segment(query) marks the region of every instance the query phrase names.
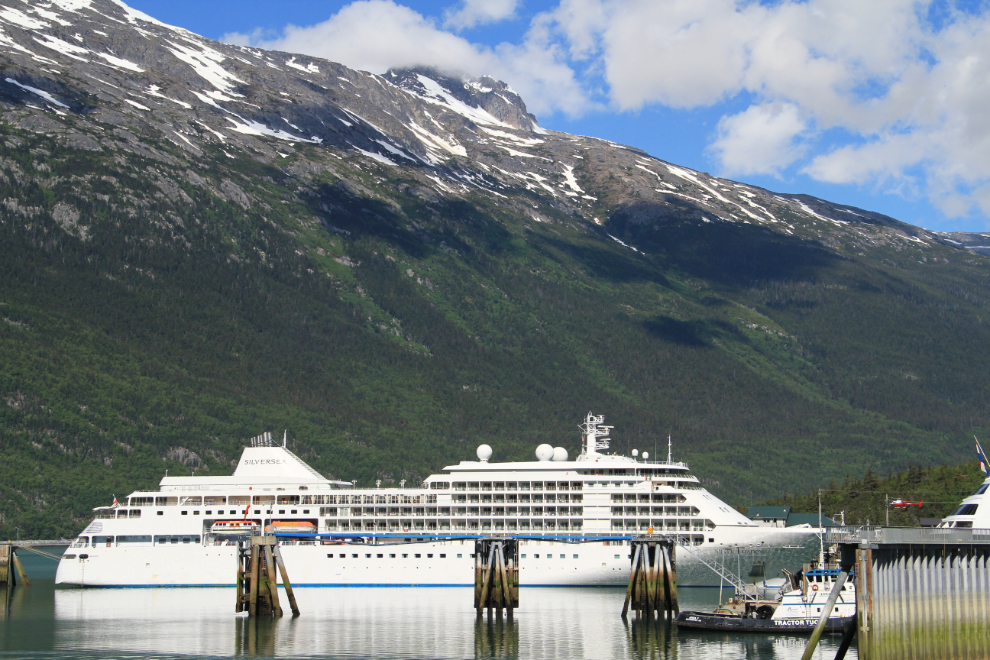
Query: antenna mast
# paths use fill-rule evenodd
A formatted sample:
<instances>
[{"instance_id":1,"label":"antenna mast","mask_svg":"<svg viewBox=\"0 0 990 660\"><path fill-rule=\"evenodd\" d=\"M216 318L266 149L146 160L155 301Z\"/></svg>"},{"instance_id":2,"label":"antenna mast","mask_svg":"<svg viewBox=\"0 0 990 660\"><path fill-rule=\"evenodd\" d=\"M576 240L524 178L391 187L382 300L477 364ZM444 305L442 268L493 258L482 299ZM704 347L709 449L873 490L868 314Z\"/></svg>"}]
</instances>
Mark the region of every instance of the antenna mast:
<instances>
[{"instance_id":1,"label":"antenna mast","mask_svg":"<svg viewBox=\"0 0 990 660\"><path fill-rule=\"evenodd\" d=\"M609 448L609 431L615 427L603 425L604 419L604 415L595 416L589 411L583 424L579 425L585 440L584 453L587 455L597 454L599 449L606 450Z\"/></svg>"},{"instance_id":2,"label":"antenna mast","mask_svg":"<svg viewBox=\"0 0 990 660\"><path fill-rule=\"evenodd\" d=\"M668 455L667 462L669 465L672 461L672 443L671 436L669 433L668 438Z\"/></svg>"}]
</instances>

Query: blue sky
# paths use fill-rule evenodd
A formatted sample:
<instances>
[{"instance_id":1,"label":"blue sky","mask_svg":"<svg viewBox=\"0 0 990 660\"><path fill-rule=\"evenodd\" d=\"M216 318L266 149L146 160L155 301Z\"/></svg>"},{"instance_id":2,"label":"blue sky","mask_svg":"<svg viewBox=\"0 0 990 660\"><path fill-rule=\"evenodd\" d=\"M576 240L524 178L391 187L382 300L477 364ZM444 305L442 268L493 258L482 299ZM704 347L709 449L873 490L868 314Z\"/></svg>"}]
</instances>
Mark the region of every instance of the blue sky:
<instances>
[{"instance_id":1,"label":"blue sky","mask_svg":"<svg viewBox=\"0 0 990 660\"><path fill-rule=\"evenodd\" d=\"M664 160L777 191L803 193L875 211L934 230L990 231L990 4L984 0L568 0L293 0L278 2L263 0L131 0L128 4L163 21L215 39L318 56L379 73L388 67L426 64L470 75L491 74L506 81L520 94L545 128L599 137L638 147Z\"/></svg>"}]
</instances>

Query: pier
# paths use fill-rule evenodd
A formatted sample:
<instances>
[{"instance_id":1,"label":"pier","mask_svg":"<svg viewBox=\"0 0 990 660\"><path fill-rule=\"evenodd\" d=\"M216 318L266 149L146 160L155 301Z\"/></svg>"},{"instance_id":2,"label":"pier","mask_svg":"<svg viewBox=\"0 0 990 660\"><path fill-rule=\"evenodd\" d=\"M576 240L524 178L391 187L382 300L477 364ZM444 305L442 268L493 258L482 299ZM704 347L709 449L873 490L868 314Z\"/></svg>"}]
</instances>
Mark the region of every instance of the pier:
<instances>
[{"instance_id":1,"label":"pier","mask_svg":"<svg viewBox=\"0 0 990 660\"><path fill-rule=\"evenodd\" d=\"M864 528L854 531L828 532L826 542L838 543L844 563L848 562L855 572L857 600L857 629L860 660L941 659L986 659L990 655L990 530L957 528Z\"/></svg>"}]
</instances>

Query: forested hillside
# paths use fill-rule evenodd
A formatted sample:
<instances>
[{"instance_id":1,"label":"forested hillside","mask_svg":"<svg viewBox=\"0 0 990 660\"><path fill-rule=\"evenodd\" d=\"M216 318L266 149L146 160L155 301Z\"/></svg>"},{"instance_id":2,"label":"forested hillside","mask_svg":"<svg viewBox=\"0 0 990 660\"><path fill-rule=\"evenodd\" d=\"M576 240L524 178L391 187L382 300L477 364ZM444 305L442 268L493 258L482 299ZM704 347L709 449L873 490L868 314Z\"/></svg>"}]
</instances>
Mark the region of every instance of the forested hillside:
<instances>
[{"instance_id":1,"label":"forested hillside","mask_svg":"<svg viewBox=\"0 0 990 660\"><path fill-rule=\"evenodd\" d=\"M377 76L311 58L220 44L158 23L109 0L52 3L57 21L20 3L0 19L0 310L0 536L45 537L77 533L96 507L169 474L229 473L246 439L267 430L287 434L292 449L329 477L387 486L418 480L490 443L497 459L527 459L541 442L579 452L578 422L591 409L615 426L612 449L661 451L666 438L712 491L734 502L753 502L845 478L969 458L972 434L990 430L990 258L961 248L958 241L873 213L802 196L783 195L683 169L621 144L541 130L518 97L496 80L464 81L425 70Z\"/></svg>"},{"instance_id":2,"label":"forested hillside","mask_svg":"<svg viewBox=\"0 0 990 660\"><path fill-rule=\"evenodd\" d=\"M929 467L914 464L885 476L879 476L870 468L860 479L848 475L840 482L833 481L803 493L787 493L764 503L768 505L791 505L794 511L817 512L820 496L823 513L839 522L843 515L847 525L886 525L889 508L889 523L893 526L919 526L921 518L943 518L951 514L965 497L973 494L986 478L973 461L958 465L940 465ZM890 502L898 499L923 504L919 507L913 506L898 507L888 506Z\"/></svg>"}]
</instances>

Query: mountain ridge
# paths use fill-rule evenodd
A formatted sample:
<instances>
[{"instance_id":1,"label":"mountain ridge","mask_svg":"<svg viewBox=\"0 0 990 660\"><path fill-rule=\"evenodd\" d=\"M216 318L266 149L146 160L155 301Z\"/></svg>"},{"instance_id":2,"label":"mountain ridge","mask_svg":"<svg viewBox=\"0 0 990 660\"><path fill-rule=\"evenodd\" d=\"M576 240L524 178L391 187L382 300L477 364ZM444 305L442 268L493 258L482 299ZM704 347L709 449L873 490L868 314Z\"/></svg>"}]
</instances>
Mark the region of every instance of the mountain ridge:
<instances>
[{"instance_id":1,"label":"mountain ridge","mask_svg":"<svg viewBox=\"0 0 990 660\"><path fill-rule=\"evenodd\" d=\"M267 429L288 429L294 451L330 477L396 484L473 455L474 444L492 443L499 458L525 458L541 442L577 448L577 419L590 407L617 425L614 447L645 449L667 433L712 490L734 500L773 496L799 482L969 456L969 434L987 429L987 257L961 248L981 239L929 231L871 212L806 196L781 194L683 168L624 145L542 129L511 89L492 79L463 80L424 68L369 74L316 58L221 44L156 21L111 0L58 0L45 5L4 0L0 4L0 234L6 249L0 259L0 453L0 533L19 525L38 534L71 533L108 494L153 484L163 472L228 471L243 441Z\"/></svg>"}]
</instances>

